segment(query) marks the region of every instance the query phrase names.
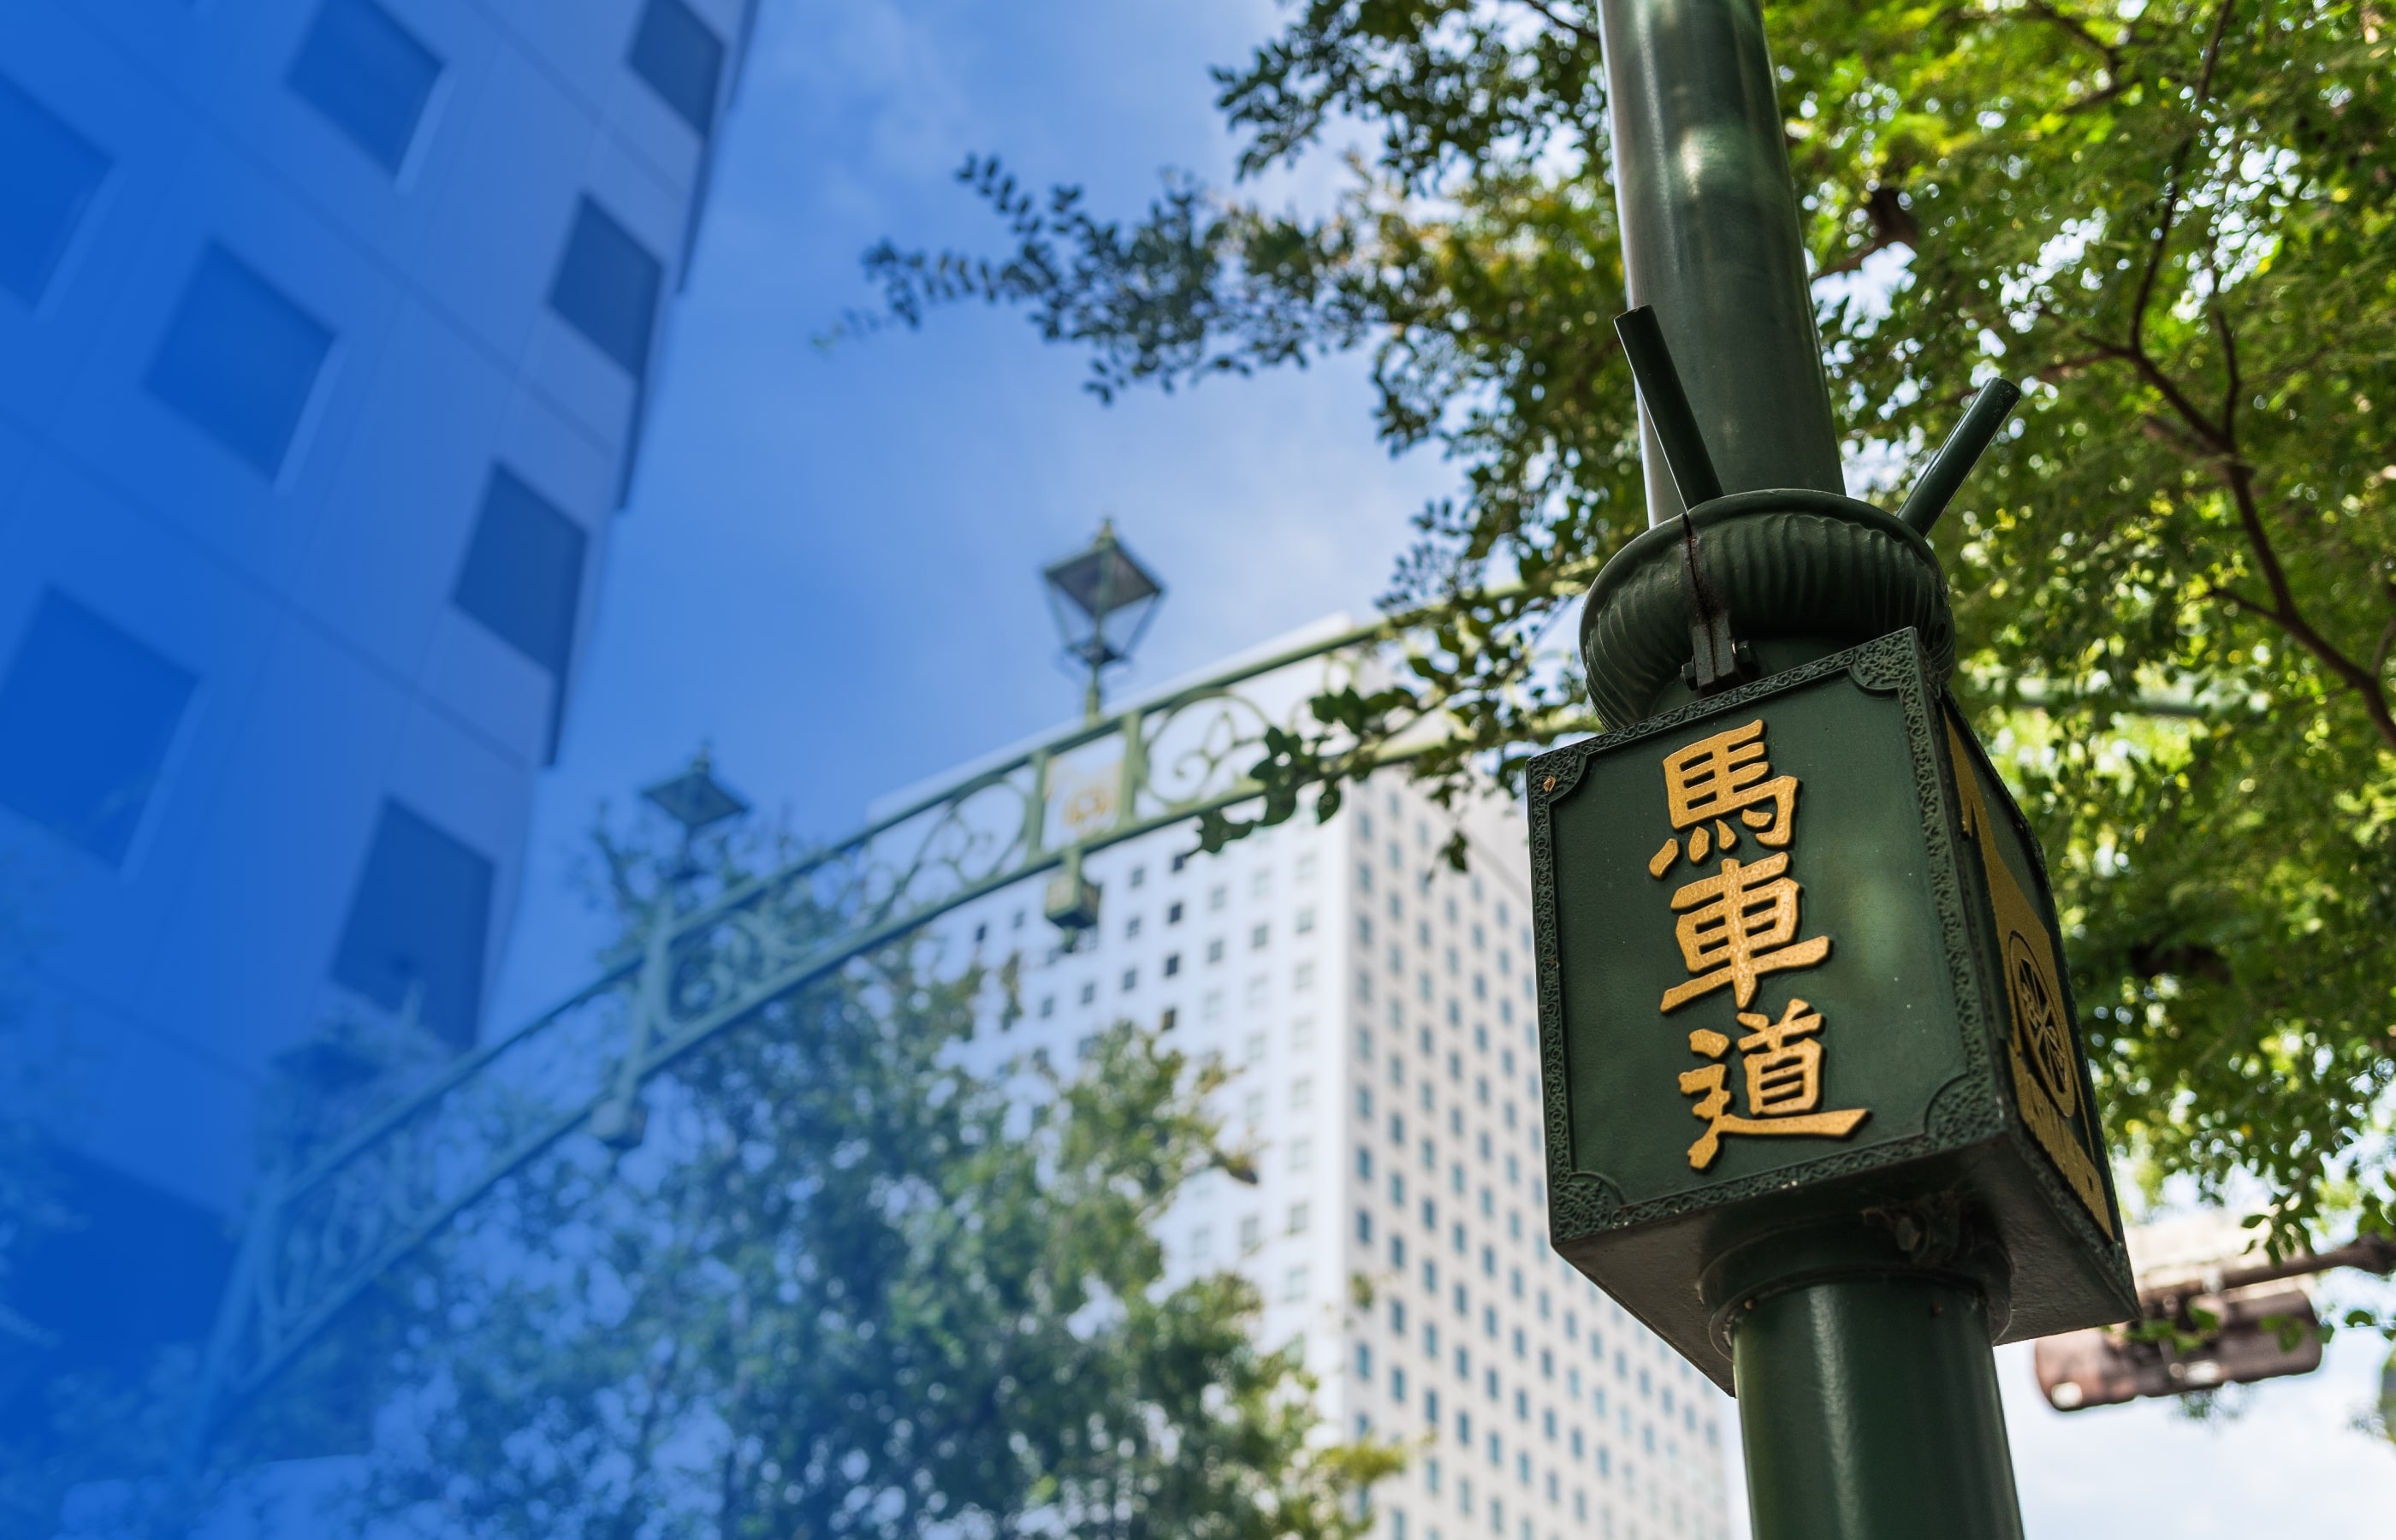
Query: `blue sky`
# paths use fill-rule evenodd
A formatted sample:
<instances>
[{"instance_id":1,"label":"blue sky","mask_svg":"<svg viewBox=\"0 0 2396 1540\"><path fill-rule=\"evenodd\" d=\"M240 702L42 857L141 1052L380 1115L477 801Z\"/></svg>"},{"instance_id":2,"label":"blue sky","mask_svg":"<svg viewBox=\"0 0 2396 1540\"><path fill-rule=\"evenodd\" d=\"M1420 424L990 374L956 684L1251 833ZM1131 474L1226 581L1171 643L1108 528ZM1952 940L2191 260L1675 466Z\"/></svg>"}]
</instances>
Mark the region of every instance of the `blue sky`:
<instances>
[{"instance_id":1,"label":"blue sky","mask_svg":"<svg viewBox=\"0 0 2396 1540\"><path fill-rule=\"evenodd\" d=\"M1109 515L1172 590L1128 683L1165 678L1337 609L1367 610L1423 498L1452 489L1456 473L1428 453L1392 461L1374 440L1360 362L1101 405L1080 389L1083 359L1042 345L1018 315L973 308L826 352L810 344L847 307L871 302L858 258L876 239L990 247L995 226L951 177L967 152L1001 152L1028 180L1080 180L1101 213L1134 214L1169 166L1221 181L1231 159L1204 67L1239 60L1275 25L1268 0L1049 0L1032 7L913 0L863 6L767 0L688 290L680 299L635 496L621 517L597 624L558 763L540 792L526 898L498 993L496 1022L508 1022L572 985L597 936L565 891L573 849L594 807L675 768L704 737L727 780L807 834L838 833L876 796L1057 722L1076 710L1035 575ZM2396 1483L2396 1454L2344 1427L2368 1396L2376 1350L2341 1341L2324 1374L2259 1389L2247 1416L2225 1428L2196 1427L2154 1406L2058 1417L2035 1401L2025 1350L2001 1358L2031 1535L2111 1534L2135 1522L2175 1536L2250 1535L2380 1516ZM1320 198L1331 173L1318 166L1271 195Z\"/></svg>"},{"instance_id":2,"label":"blue sky","mask_svg":"<svg viewBox=\"0 0 2396 1540\"><path fill-rule=\"evenodd\" d=\"M875 796L1045 726L1078 709L1036 577L1040 565L1080 546L1106 513L1171 590L1126 684L1165 678L1337 609L1364 610L1386 581L1412 510L1455 479L1432 454L1393 462L1373 437L1361 361L1101 405L1082 389L1083 359L1042 345L1020 315L973 307L826 352L811 344L848 307L872 302L859 257L876 239L990 246L997 227L952 176L968 151L1001 152L1031 179L1079 179L1099 207L1137 212L1169 166L1220 179L1231 162L1204 66L1241 57L1273 23L1265 0L1178 7L1137 0L998 8L936 0L864 7L772 0L724 140L717 182L689 288L680 299L635 494L619 524L592 644L556 767L540 795L532 872L495 1018L505 1021L559 988L592 940L558 896L565 857L595 805L674 768L704 737L726 779L809 834L838 832Z\"/></svg>"}]
</instances>

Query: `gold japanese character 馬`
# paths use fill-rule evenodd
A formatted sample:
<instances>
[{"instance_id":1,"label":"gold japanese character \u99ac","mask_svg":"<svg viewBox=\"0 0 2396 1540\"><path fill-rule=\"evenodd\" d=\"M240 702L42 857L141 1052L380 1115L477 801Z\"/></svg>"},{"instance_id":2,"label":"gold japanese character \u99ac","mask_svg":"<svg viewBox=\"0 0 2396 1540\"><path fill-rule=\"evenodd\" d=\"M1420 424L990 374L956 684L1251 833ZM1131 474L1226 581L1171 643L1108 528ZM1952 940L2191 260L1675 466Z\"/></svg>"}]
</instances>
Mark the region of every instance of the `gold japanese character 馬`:
<instances>
[{"instance_id":1,"label":"gold japanese character \u99ac","mask_svg":"<svg viewBox=\"0 0 2396 1540\"><path fill-rule=\"evenodd\" d=\"M1750 864L1724 856L1716 874L1687 883L1672 895L1671 908L1681 914L1674 931L1687 971L1696 976L1665 991L1659 1008L1667 1013L1713 989L1729 984L1738 1007L1750 1004L1761 975L1817 964L1828 956L1831 941L1825 936L1798 940L1800 883L1786 875L1788 853L1778 852Z\"/></svg>"},{"instance_id":2,"label":"gold japanese character \u99ac","mask_svg":"<svg viewBox=\"0 0 2396 1540\"><path fill-rule=\"evenodd\" d=\"M1663 758L1669 816L1674 833L1649 862L1650 874L1660 878L1681 853L1680 834L1688 832L1687 858L1701 863L1714 848L1733 849L1738 836L1729 820L1734 816L1767 849L1784 848L1790 841L1798 780L1790 775L1773 776L1764 743L1764 723L1760 719L1703 739Z\"/></svg>"},{"instance_id":3,"label":"gold japanese character \u99ac","mask_svg":"<svg viewBox=\"0 0 2396 1540\"><path fill-rule=\"evenodd\" d=\"M1703 1171L1717 1158L1723 1135L1845 1136L1869 1116L1868 1109L1817 1111L1821 1096L1821 1016L1802 1000L1791 999L1777 1022L1762 1013L1739 1013L1737 1020L1751 1030L1737 1040L1703 1029L1689 1033L1690 1050L1718 1062L1734 1046L1742 1056L1748 1115L1731 1114L1732 1095L1726 1085L1726 1065L1717 1062L1680 1074L1679 1084L1683 1094L1697 1097L1691 1113L1707 1123L1706 1130L1688 1149L1690 1167Z\"/></svg>"}]
</instances>

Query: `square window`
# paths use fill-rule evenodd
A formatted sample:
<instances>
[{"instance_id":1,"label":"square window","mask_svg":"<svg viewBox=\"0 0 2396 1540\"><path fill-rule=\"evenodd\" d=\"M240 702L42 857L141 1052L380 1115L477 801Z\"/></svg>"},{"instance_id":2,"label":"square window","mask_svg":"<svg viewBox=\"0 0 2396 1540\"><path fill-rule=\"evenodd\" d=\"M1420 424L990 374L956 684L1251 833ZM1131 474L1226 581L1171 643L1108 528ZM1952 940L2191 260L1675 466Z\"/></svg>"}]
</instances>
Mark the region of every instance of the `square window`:
<instances>
[{"instance_id":1,"label":"square window","mask_svg":"<svg viewBox=\"0 0 2396 1540\"><path fill-rule=\"evenodd\" d=\"M581 202L550 295L550 305L600 351L638 379L646 376L663 282L663 265L625 227L587 196Z\"/></svg>"},{"instance_id":2,"label":"square window","mask_svg":"<svg viewBox=\"0 0 2396 1540\"><path fill-rule=\"evenodd\" d=\"M491 860L395 801L386 803L360 878L331 969L333 979L389 1010L413 1010L422 1026L461 1052L477 1039L494 875Z\"/></svg>"},{"instance_id":3,"label":"square window","mask_svg":"<svg viewBox=\"0 0 2396 1540\"><path fill-rule=\"evenodd\" d=\"M494 469L453 595L453 603L523 655L562 681L570 661L589 540L582 526L502 465Z\"/></svg>"},{"instance_id":4,"label":"square window","mask_svg":"<svg viewBox=\"0 0 2396 1540\"><path fill-rule=\"evenodd\" d=\"M0 285L29 305L39 301L63 252L106 175L110 159L52 113L5 78L0 78Z\"/></svg>"},{"instance_id":5,"label":"square window","mask_svg":"<svg viewBox=\"0 0 2396 1540\"><path fill-rule=\"evenodd\" d=\"M196 685L196 677L56 590L45 592L0 685L0 740L23 750L0 756L0 802L113 866L124 859L155 785L176 731Z\"/></svg>"},{"instance_id":6,"label":"square window","mask_svg":"<svg viewBox=\"0 0 2396 1540\"><path fill-rule=\"evenodd\" d=\"M704 139L710 134L726 51L724 41L681 0L649 0L633 38L628 60L631 68L655 89L670 107Z\"/></svg>"},{"instance_id":7,"label":"square window","mask_svg":"<svg viewBox=\"0 0 2396 1540\"><path fill-rule=\"evenodd\" d=\"M286 84L388 172L396 175L404 162L443 65L441 59L374 0L324 0L286 73Z\"/></svg>"},{"instance_id":8,"label":"square window","mask_svg":"<svg viewBox=\"0 0 2396 1540\"><path fill-rule=\"evenodd\" d=\"M155 396L270 479L278 475L332 344L334 333L249 267L213 245L201 257L148 370L144 383Z\"/></svg>"}]
</instances>

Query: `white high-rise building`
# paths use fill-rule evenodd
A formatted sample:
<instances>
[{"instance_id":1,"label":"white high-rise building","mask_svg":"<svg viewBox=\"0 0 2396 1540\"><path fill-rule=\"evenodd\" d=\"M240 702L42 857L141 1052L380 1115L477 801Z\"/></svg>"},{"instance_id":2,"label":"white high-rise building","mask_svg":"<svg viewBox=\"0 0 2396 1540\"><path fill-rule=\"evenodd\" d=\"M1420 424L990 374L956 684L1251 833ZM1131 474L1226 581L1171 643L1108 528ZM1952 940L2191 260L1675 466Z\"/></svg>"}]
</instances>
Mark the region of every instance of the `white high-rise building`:
<instances>
[{"instance_id":1,"label":"white high-rise building","mask_svg":"<svg viewBox=\"0 0 2396 1540\"><path fill-rule=\"evenodd\" d=\"M945 936L993 961L1018 957L1020 1018L988 1022L979 1044L993 1059L1042 1048L1063 1064L1092 1033L1124 1017L1163 1026L1188 1053L1218 1055L1237 1072L1221 1095L1227 1138L1255 1150L1255 1186L1212 1172L1194 1182L1163 1225L1174 1276L1236 1268L1264 1294L1267 1345L1300 1338L1331 1426L1407 1442L1408 1468L1375 1494L1382 1540L1711 1540L1725 1535L1724 1397L1548 1247L1525 840L1517 810L1494 801L1459 815L1435 806L1393 770L1352 790L1332 819L1300 818L1203 856L1184 826L1133 839L1088 857L1085 872L1103 892L1099 924L1070 951L1044 921L1037 882L992 894L942 922ZM1459 828L1468 841L1469 870L1456 873L1439 853Z\"/></svg>"}]
</instances>

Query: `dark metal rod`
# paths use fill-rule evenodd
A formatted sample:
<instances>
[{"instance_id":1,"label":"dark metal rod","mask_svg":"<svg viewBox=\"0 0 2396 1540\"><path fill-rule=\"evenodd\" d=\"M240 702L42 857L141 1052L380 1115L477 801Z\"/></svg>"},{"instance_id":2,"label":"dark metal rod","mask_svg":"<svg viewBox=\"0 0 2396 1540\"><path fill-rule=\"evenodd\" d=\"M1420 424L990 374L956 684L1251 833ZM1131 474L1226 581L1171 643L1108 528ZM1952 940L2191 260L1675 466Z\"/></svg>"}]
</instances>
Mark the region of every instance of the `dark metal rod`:
<instances>
[{"instance_id":1,"label":"dark metal rod","mask_svg":"<svg viewBox=\"0 0 2396 1540\"><path fill-rule=\"evenodd\" d=\"M2326 1252L2292 1256L2279 1263L2265 1262L2242 1268L2224 1268L2207 1288L2195 1281L2140 1291L2142 1306L2162 1306L2167 1301L2348 1268L2384 1276L2396 1271L2396 1239L2365 1235L2346 1245Z\"/></svg>"},{"instance_id":2,"label":"dark metal rod","mask_svg":"<svg viewBox=\"0 0 2396 1540\"><path fill-rule=\"evenodd\" d=\"M1697 420L1652 306L1643 305L1618 315L1614 323L1668 467L1685 509L1723 496L1723 488Z\"/></svg>"},{"instance_id":3,"label":"dark metal rod","mask_svg":"<svg viewBox=\"0 0 2396 1540\"><path fill-rule=\"evenodd\" d=\"M1897 517L1926 537L2022 395L2021 389L2002 378L1990 380L1979 392L1901 506Z\"/></svg>"},{"instance_id":4,"label":"dark metal rod","mask_svg":"<svg viewBox=\"0 0 2396 1540\"><path fill-rule=\"evenodd\" d=\"M1596 0L1608 86L1607 105L1628 307L1654 305L1687 378L1690 398L1724 490L1734 493L1785 486L1843 493L1840 442L1824 372L1783 113L1758 0ZM1684 511L1658 460L1663 449L1651 419L1643 434L1650 525L1661 525Z\"/></svg>"}]
</instances>

